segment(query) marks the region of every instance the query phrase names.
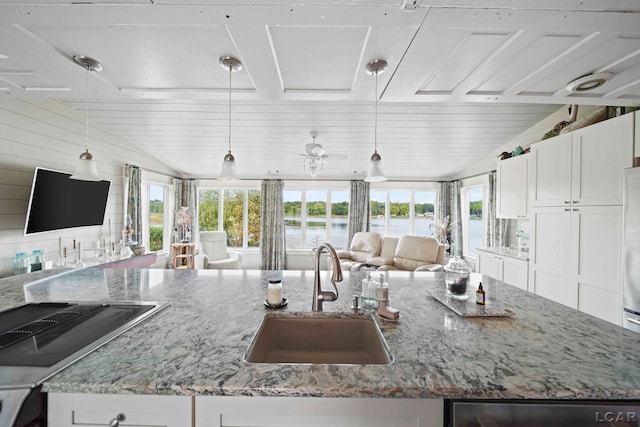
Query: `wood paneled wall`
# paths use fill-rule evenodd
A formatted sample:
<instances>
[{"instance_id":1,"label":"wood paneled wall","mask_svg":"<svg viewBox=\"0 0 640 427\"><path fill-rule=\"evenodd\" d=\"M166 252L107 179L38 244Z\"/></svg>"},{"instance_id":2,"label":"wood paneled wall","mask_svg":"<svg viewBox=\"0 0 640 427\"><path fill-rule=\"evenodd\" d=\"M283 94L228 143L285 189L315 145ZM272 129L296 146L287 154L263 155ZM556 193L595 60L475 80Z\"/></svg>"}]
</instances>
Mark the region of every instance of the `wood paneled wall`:
<instances>
[{"instance_id":1,"label":"wood paneled wall","mask_svg":"<svg viewBox=\"0 0 640 427\"><path fill-rule=\"evenodd\" d=\"M128 163L171 176L177 173L153 158L129 145L125 140L92 124L90 128L90 150L96 160L101 178L111 181L104 226L85 227L25 236L24 227L35 166L72 173L78 157L86 145L84 112L74 110L63 103L52 99L23 100L17 99L2 99L0 103L0 277L11 275L13 262L16 252L22 251L31 253L33 249L43 249L49 260L57 261L59 238L64 246L71 249L73 239L82 242L85 248L89 248L89 243L107 235L109 218L114 239L118 241L123 224L123 208L122 165Z\"/></svg>"}]
</instances>

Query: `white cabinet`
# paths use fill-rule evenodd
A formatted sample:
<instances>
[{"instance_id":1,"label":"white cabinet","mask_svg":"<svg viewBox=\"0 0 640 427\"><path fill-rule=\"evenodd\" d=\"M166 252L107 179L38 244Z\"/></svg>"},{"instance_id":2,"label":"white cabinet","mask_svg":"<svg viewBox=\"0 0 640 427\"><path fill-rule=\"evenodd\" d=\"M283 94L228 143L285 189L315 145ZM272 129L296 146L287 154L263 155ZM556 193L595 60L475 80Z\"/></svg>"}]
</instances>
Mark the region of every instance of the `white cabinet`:
<instances>
[{"instance_id":1,"label":"white cabinet","mask_svg":"<svg viewBox=\"0 0 640 427\"><path fill-rule=\"evenodd\" d=\"M109 426L111 421L121 414L124 418L119 422L120 427L192 427L192 398L188 396L136 395L54 393L48 393L48 427L82 427Z\"/></svg>"},{"instance_id":2,"label":"white cabinet","mask_svg":"<svg viewBox=\"0 0 640 427\"><path fill-rule=\"evenodd\" d=\"M496 217L501 218L523 219L528 217L528 166L529 154L522 155L503 160L497 163L497 183L496 206Z\"/></svg>"},{"instance_id":3,"label":"white cabinet","mask_svg":"<svg viewBox=\"0 0 640 427\"><path fill-rule=\"evenodd\" d=\"M622 220L622 206L574 206L572 207L545 207L532 209L529 290L539 295L619 325L620 323L621 304Z\"/></svg>"},{"instance_id":4,"label":"white cabinet","mask_svg":"<svg viewBox=\"0 0 640 427\"><path fill-rule=\"evenodd\" d=\"M621 324L622 213L624 169L632 166L633 156L635 114L627 114L534 144L531 149L529 166L531 235L530 242L529 291L617 324Z\"/></svg>"},{"instance_id":5,"label":"white cabinet","mask_svg":"<svg viewBox=\"0 0 640 427\"><path fill-rule=\"evenodd\" d=\"M531 146L529 165L529 201L531 207L542 206L587 205L622 205L623 170L633 165L634 114L628 114L602 122L562 135L539 142Z\"/></svg>"},{"instance_id":6,"label":"white cabinet","mask_svg":"<svg viewBox=\"0 0 640 427\"><path fill-rule=\"evenodd\" d=\"M441 399L332 398L290 397L243 397L197 396L195 400L195 427L244 427L248 426L309 427L331 426L336 427L441 427L444 423L444 403Z\"/></svg>"},{"instance_id":7,"label":"white cabinet","mask_svg":"<svg viewBox=\"0 0 640 427\"><path fill-rule=\"evenodd\" d=\"M526 290L528 289L528 262L524 260L503 256L497 255L493 253L479 250L478 253L478 272L482 274L496 279L520 288Z\"/></svg>"}]
</instances>

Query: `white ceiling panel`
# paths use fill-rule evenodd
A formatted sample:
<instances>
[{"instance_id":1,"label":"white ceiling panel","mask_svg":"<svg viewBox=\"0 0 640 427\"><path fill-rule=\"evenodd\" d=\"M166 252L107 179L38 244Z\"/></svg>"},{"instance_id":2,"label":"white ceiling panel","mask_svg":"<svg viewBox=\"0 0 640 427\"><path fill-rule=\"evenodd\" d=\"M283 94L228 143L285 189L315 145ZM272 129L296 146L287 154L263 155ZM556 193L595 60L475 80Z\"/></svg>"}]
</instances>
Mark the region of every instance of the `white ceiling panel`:
<instances>
[{"instance_id":1,"label":"white ceiling panel","mask_svg":"<svg viewBox=\"0 0 640 427\"><path fill-rule=\"evenodd\" d=\"M360 179L373 150L375 100L378 95L378 146L388 177L397 180L446 180L463 171L567 103L595 105L640 105L640 7L635 0L453 0L422 0L415 3L396 0L317 0L295 4L282 0L242 1L132 0L124 4L71 4L61 1L23 2L0 0L0 53L6 56L0 63L0 97L54 97L84 113L86 72L72 60L73 55L86 55L101 61L105 71L91 75L90 121L163 162L185 177L215 178L228 145L228 73L217 61L228 54L241 60L244 69L232 75L232 148L242 177L256 179L267 177L310 179L303 171L301 155L313 129L330 158L319 179ZM565 91L567 82L590 72L609 70L616 75L598 90L578 95ZM377 95L374 78L365 72L367 62L385 58L389 68L379 76Z\"/></svg>"},{"instance_id":2,"label":"white ceiling panel","mask_svg":"<svg viewBox=\"0 0 640 427\"><path fill-rule=\"evenodd\" d=\"M320 91L324 90L333 91L351 91L354 83L354 77L361 58L369 30L365 27L293 27L278 26L268 28L273 45L274 54L280 73L284 91Z\"/></svg>"}]
</instances>

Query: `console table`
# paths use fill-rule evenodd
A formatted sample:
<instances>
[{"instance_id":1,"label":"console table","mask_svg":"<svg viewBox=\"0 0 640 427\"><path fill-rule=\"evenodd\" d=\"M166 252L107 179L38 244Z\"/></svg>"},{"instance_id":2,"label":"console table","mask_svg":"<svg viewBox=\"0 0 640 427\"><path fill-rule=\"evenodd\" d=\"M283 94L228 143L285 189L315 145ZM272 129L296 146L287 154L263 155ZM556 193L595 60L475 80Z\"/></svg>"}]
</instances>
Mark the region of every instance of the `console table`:
<instances>
[{"instance_id":1,"label":"console table","mask_svg":"<svg viewBox=\"0 0 640 427\"><path fill-rule=\"evenodd\" d=\"M195 243L175 243L171 244L172 250L172 265L174 269L194 269Z\"/></svg>"}]
</instances>

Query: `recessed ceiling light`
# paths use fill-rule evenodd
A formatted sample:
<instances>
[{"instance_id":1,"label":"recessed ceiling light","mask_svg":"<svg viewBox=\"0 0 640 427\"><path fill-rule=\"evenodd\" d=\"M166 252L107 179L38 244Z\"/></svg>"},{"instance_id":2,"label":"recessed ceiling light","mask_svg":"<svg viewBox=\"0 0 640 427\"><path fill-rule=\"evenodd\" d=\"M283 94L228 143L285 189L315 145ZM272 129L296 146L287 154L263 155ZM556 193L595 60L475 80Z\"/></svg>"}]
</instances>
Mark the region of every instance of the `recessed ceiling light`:
<instances>
[{"instance_id":1,"label":"recessed ceiling light","mask_svg":"<svg viewBox=\"0 0 640 427\"><path fill-rule=\"evenodd\" d=\"M574 80L567 84L566 89L571 92L583 92L592 90L598 88L604 84L614 76L614 74L610 72L602 72L598 73L594 73L583 76Z\"/></svg>"}]
</instances>

